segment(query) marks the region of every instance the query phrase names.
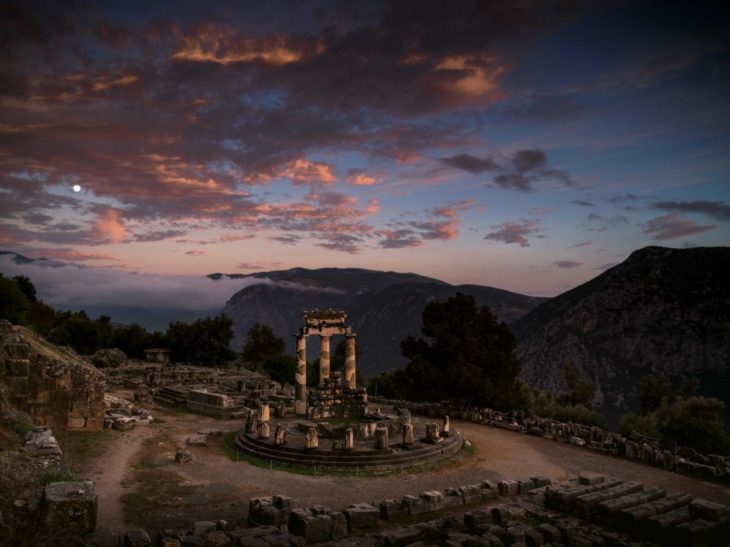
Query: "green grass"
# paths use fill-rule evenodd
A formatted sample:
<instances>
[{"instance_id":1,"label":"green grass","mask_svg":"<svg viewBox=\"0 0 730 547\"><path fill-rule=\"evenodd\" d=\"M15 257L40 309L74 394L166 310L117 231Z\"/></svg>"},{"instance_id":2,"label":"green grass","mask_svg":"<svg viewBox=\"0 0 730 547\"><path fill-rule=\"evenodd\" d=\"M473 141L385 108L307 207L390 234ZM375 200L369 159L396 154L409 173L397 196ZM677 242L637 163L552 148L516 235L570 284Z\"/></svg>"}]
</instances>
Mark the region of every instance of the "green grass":
<instances>
[{"instance_id":1,"label":"green grass","mask_svg":"<svg viewBox=\"0 0 730 547\"><path fill-rule=\"evenodd\" d=\"M190 494L198 487L191 485L185 484L182 478L175 473L155 468L151 469L136 469L134 481L136 489L125 494L122 498L127 517L135 521L142 521L163 507L169 507L180 503L177 499Z\"/></svg>"},{"instance_id":2,"label":"green grass","mask_svg":"<svg viewBox=\"0 0 730 547\"><path fill-rule=\"evenodd\" d=\"M78 471L86 467L88 463L102 456L106 450L109 444L120 432L113 430L104 430L93 432L86 431L68 432L64 454L68 462Z\"/></svg>"},{"instance_id":3,"label":"green grass","mask_svg":"<svg viewBox=\"0 0 730 547\"><path fill-rule=\"evenodd\" d=\"M39 475L39 482L44 486L52 483L59 482L71 482L78 481L79 477L72 473L64 471L58 470L48 470L50 471L45 471Z\"/></svg>"},{"instance_id":4,"label":"green grass","mask_svg":"<svg viewBox=\"0 0 730 547\"><path fill-rule=\"evenodd\" d=\"M444 460L416 465L410 467L395 469L388 471L356 471L334 470L288 464L259 459L239 451L235 443L236 432L231 432L224 435L221 440L221 447L224 453L233 461L244 462L257 467L309 476L324 476L347 477L370 478L412 473L438 469L450 466L472 456L475 452L474 444L467 448L463 446L458 452Z\"/></svg>"}]
</instances>

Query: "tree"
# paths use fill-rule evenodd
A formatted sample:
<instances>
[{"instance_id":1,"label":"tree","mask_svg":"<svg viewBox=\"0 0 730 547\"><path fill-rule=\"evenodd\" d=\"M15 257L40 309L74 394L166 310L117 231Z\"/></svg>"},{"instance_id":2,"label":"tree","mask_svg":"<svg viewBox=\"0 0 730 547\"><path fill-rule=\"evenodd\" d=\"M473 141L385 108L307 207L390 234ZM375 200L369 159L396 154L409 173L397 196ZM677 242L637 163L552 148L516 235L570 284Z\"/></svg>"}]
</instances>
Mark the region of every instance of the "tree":
<instances>
[{"instance_id":1,"label":"tree","mask_svg":"<svg viewBox=\"0 0 730 547\"><path fill-rule=\"evenodd\" d=\"M568 388L568 392L562 394L557 398L557 402L562 405L575 406L581 405L587 408L593 407L593 402L595 391L595 387L591 382L584 379L578 367L573 362L566 362L563 368L564 377Z\"/></svg>"},{"instance_id":2,"label":"tree","mask_svg":"<svg viewBox=\"0 0 730 547\"><path fill-rule=\"evenodd\" d=\"M32 304L37 301L37 292L35 287L31 280L26 276L16 276L11 279L16 283L16 284L21 291L25 296L29 303Z\"/></svg>"},{"instance_id":3,"label":"tree","mask_svg":"<svg viewBox=\"0 0 730 547\"><path fill-rule=\"evenodd\" d=\"M28 311L30 307L30 303L28 299L17 283L12 279L6 278L0 272L0 319L5 319L15 324L19 324L24 322Z\"/></svg>"},{"instance_id":4,"label":"tree","mask_svg":"<svg viewBox=\"0 0 730 547\"><path fill-rule=\"evenodd\" d=\"M658 409L661 405L669 402L671 398L672 392L671 384L668 378L663 374L657 374L651 373L644 376L640 381L639 387L640 389L640 414L647 414Z\"/></svg>"},{"instance_id":5,"label":"tree","mask_svg":"<svg viewBox=\"0 0 730 547\"><path fill-rule=\"evenodd\" d=\"M248 330L247 339L243 347L242 356L244 360L252 364L253 370L257 370L267 360L283 355L285 350L285 341L274 334L270 326L256 323Z\"/></svg>"},{"instance_id":6,"label":"tree","mask_svg":"<svg viewBox=\"0 0 730 547\"><path fill-rule=\"evenodd\" d=\"M211 365L224 365L236 355L230 348L230 342L233 337L233 322L227 315L221 315L214 318L199 319L190 324L179 322L170 323L166 336L166 345L169 346L172 360L179 362L188 362Z\"/></svg>"},{"instance_id":7,"label":"tree","mask_svg":"<svg viewBox=\"0 0 730 547\"><path fill-rule=\"evenodd\" d=\"M291 355L279 354L268 359L262 364L262 369L267 372L272 379L278 382L283 383L294 384L295 380L295 374L297 363L297 359Z\"/></svg>"},{"instance_id":8,"label":"tree","mask_svg":"<svg viewBox=\"0 0 730 547\"><path fill-rule=\"evenodd\" d=\"M679 445L688 446L704 453L719 453L726 454L730 453L730 438L724 428L724 403L717 399L694 396L686 399L681 399L669 404L664 404L656 413L658 428L665 441L673 441Z\"/></svg>"},{"instance_id":9,"label":"tree","mask_svg":"<svg viewBox=\"0 0 730 547\"><path fill-rule=\"evenodd\" d=\"M480 405L503 409L514 408L520 402L520 385L517 379L520 367L516 354L516 340L505 323L498 321L486 306L478 307L472 296L459 293L444 302L430 302L422 313L422 332L426 339L409 336L401 342L402 354L410 360L405 370L409 398L416 400L439 401L447 398L468 405Z\"/></svg>"}]
</instances>

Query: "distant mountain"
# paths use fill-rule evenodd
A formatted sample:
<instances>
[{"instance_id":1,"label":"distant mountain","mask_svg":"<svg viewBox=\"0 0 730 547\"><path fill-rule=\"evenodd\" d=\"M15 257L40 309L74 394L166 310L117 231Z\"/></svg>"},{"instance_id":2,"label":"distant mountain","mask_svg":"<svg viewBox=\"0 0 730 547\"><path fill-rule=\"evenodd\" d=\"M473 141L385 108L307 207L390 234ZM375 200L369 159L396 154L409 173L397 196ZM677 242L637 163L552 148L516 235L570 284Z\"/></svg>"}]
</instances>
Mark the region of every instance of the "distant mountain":
<instances>
[{"instance_id":1,"label":"distant mountain","mask_svg":"<svg viewBox=\"0 0 730 547\"><path fill-rule=\"evenodd\" d=\"M730 247L680 249L649 247L631 253L628 259L588 282L543 303L511 325L518 339L523 378L531 384L556 393L564 388L562 368L567 361L574 362L598 387L604 413L614 425L620 414L637 409L639 380L651 371L664 373L678 384L691 377L699 381L701 394L720 398L730 411Z\"/></svg>"},{"instance_id":2,"label":"distant mountain","mask_svg":"<svg viewBox=\"0 0 730 547\"><path fill-rule=\"evenodd\" d=\"M262 283L239 290L226 304L222 312L233 318L235 335L234 348L241 348L250 327L257 322L270 325L276 334L287 340L288 350L294 352L294 336L302 324L302 312L306 310L331 308L345 310L348 314L348 321L357 335L358 348L361 353L358 359L359 366L368 377L390 368L403 366L404 360L400 352L399 342L408 334L420 335L421 313L428 302L447 299L458 292L472 294L479 305L486 305L502 320L510 322L525 314L545 299L532 297L488 287L473 285L454 286L442 281L410 273L384 272L351 268L347 269L329 268L313 270L297 268L290 270L252 274L262 279ZM319 350L319 341L310 339L308 345L309 359L316 358ZM223 278L225 274L211 274L210 278ZM333 338L333 349L339 340Z\"/></svg>"}]
</instances>

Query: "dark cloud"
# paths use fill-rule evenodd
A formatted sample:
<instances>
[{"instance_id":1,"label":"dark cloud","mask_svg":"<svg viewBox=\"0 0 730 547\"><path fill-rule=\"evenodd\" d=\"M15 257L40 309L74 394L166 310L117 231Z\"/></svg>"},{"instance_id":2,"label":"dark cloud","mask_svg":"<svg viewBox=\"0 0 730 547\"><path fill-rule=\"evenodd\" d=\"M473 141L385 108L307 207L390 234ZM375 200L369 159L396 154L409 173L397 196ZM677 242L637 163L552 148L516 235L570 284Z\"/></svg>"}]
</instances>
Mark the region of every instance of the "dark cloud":
<instances>
[{"instance_id":1,"label":"dark cloud","mask_svg":"<svg viewBox=\"0 0 730 547\"><path fill-rule=\"evenodd\" d=\"M584 242L580 242L573 245L568 246L567 249L584 247L590 245L594 242L590 241L582 241Z\"/></svg>"},{"instance_id":2,"label":"dark cloud","mask_svg":"<svg viewBox=\"0 0 730 547\"><path fill-rule=\"evenodd\" d=\"M508 244L518 244L522 247L526 247L531 246L527 236L532 236L540 233L541 229L537 220L523 220L520 221L508 222L498 225L492 226L492 231L485 236L486 240L499 241Z\"/></svg>"},{"instance_id":3,"label":"dark cloud","mask_svg":"<svg viewBox=\"0 0 730 547\"><path fill-rule=\"evenodd\" d=\"M376 235L382 238L378 243L380 247L388 249L395 249L417 247L423 244L422 239L418 238L416 234L413 230L405 229L400 229L396 230L381 230L375 233Z\"/></svg>"},{"instance_id":4,"label":"dark cloud","mask_svg":"<svg viewBox=\"0 0 730 547\"><path fill-rule=\"evenodd\" d=\"M655 240L666 240L679 238L688 236L713 230L718 227L715 225L697 225L692 221L683 217L677 213L670 213L670 214L654 218L644 224L643 233L649 235Z\"/></svg>"},{"instance_id":5,"label":"dark cloud","mask_svg":"<svg viewBox=\"0 0 730 547\"><path fill-rule=\"evenodd\" d=\"M625 193L625 194L609 197L604 200L611 203L619 203L630 202L638 200L640 196L630 193Z\"/></svg>"},{"instance_id":6,"label":"dark cloud","mask_svg":"<svg viewBox=\"0 0 730 547\"><path fill-rule=\"evenodd\" d=\"M561 260L559 261L554 261L552 266L562 269L570 269L579 267L583 265L583 263L569 260Z\"/></svg>"},{"instance_id":7,"label":"dark cloud","mask_svg":"<svg viewBox=\"0 0 730 547\"><path fill-rule=\"evenodd\" d=\"M730 221L730 204L719 201L662 201L651 204L651 208L669 212L698 213L707 215L719 221Z\"/></svg>"},{"instance_id":8,"label":"dark cloud","mask_svg":"<svg viewBox=\"0 0 730 547\"><path fill-rule=\"evenodd\" d=\"M628 223L628 218L624 215L620 214L608 216L596 213L588 213L587 219L590 223L602 225L602 227L598 229L591 229L594 231L602 231L609 228L613 228Z\"/></svg>"},{"instance_id":9,"label":"dark cloud","mask_svg":"<svg viewBox=\"0 0 730 547\"><path fill-rule=\"evenodd\" d=\"M578 200L574 200L569 203L587 207L595 207L594 203L587 201Z\"/></svg>"},{"instance_id":10,"label":"dark cloud","mask_svg":"<svg viewBox=\"0 0 730 547\"><path fill-rule=\"evenodd\" d=\"M486 171L491 171L498 170L499 166L490 158L480 158L467 154L459 154L449 157L440 158L440 161L444 164L449 166L467 171L473 174L479 174Z\"/></svg>"}]
</instances>

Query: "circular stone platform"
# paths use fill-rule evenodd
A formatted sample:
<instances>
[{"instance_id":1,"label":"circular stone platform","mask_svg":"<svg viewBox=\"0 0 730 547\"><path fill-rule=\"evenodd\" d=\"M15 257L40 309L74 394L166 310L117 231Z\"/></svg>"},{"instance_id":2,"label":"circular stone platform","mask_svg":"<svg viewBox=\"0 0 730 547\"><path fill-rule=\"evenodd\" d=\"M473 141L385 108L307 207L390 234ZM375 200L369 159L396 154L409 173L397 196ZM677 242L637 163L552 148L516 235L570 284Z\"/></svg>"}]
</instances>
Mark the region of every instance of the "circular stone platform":
<instances>
[{"instance_id":1,"label":"circular stone platform","mask_svg":"<svg viewBox=\"0 0 730 547\"><path fill-rule=\"evenodd\" d=\"M326 422L312 422L305 419L285 418L269 421L271 434L269 439L258 439L255 433L247 434L243 428L236 436L236 445L244 453L265 461L297 466L342 471L352 471L385 472L438 461L455 454L462 447L462 436L457 432L452 430L448 436L442 437L435 443L426 441L426 421L413 419L414 433L414 443L410 445L402 445L400 434L392 435L388 449L374 449L375 439L354 440L354 449L347 451L341 449L342 442L337 436L327 437L327 430L335 431L350 424L330 424ZM304 442L306 428L312 426L317 427L326 435L320 435L318 448L309 450L305 449ZM278 423L287 427L287 444L282 446L274 445L274 433ZM352 427L357 432L357 422Z\"/></svg>"}]
</instances>

